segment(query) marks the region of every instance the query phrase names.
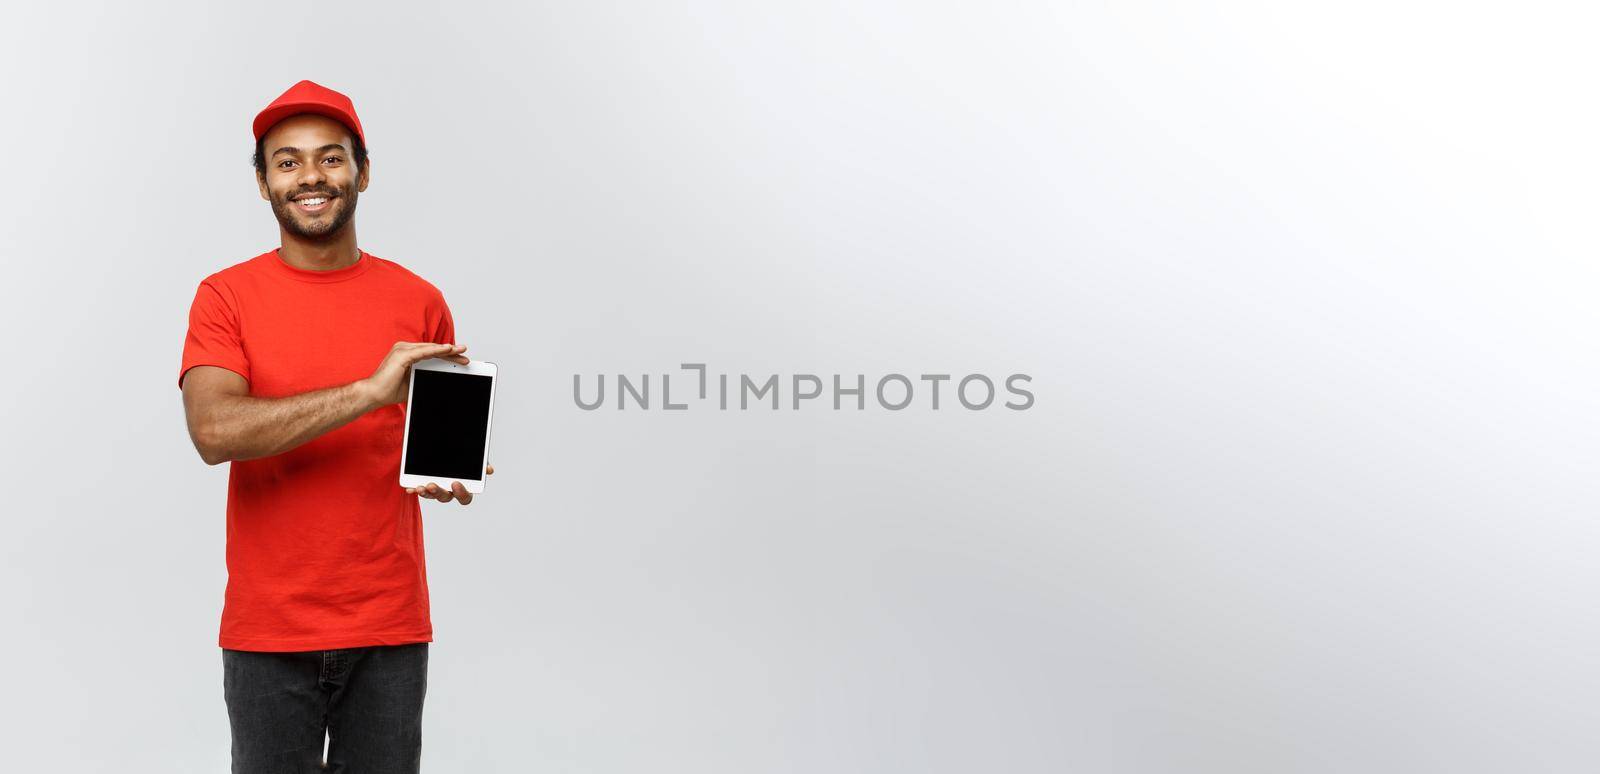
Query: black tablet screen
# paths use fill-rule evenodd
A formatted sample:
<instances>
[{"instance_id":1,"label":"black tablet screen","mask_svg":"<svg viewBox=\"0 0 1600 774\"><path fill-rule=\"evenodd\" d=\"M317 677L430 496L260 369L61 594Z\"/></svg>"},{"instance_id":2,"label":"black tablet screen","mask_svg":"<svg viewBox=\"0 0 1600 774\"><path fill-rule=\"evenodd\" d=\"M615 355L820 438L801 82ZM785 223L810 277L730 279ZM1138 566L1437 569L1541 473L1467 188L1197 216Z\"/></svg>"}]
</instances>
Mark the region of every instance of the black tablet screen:
<instances>
[{"instance_id":1,"label":"black tablet screen","mask_svg":"<svg viewBox=\"0 0 1600 774\"><path fill-rule=\"evenodd\" d=\"M492 380L491 376L415 369L411 388L409 428L406 444L405 474L474 481L482 479L485 449L489 426Z\"/></svg>"}]
</instances>

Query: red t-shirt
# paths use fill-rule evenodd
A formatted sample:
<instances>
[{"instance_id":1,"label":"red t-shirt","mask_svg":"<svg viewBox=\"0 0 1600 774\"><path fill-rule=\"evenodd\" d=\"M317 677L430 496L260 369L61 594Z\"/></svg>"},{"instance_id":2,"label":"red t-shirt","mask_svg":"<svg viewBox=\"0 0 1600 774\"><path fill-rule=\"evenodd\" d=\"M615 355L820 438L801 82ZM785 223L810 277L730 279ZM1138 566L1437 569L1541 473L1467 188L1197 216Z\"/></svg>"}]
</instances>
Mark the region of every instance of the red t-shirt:
<instances>
[{"instance_id":1,"label":"red t-shirt","mask_svg":"<svg viewBox=\"0 0 1600 774\"><path fill-rule=\"evenodd\" d=\"M258 651L303 651L432 641L419 497L406 493L399 483L405 406L396 403L370 412L350 423L276 456L231 462L226 515L226 561L229 575L219 637L222 648ZM220 366L245 377L252 397L281 397L353 382L371 375L397 341L454 343L453 318L439 290L398 264L363 252L356 265L332 271L303 270L284 263L274 250L210 275L200 283L190 313L179 378L196 365Z\"/></svg>"}]
</instances>

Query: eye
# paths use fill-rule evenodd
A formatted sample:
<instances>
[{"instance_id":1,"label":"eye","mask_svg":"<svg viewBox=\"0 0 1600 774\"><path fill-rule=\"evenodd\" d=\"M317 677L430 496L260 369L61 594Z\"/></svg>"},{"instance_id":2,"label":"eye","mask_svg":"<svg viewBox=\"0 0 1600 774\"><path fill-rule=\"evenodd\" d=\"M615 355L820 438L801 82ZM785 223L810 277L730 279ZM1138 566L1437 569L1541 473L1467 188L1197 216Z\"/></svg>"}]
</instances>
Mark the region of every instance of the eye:
<instances>
[{"instance_id":1,"label":"eye","mask_svg":"<svg viewBox=\"0 0 1600 774\"><path fill-rule=\"evenodd\" d=\"M294 160L287 160L287 159L278 163L278 168L282 169L286 169L295 164Z\"/></svg>"},{"instance_id":2,"label":"eye","mask_svg":"<svg viewBox=\"0 0 1600 774\"><path fill-rule=\"evenodd\" d=\"M324 162L336 164L342 163L343 159L336 156L326 158Z\"/></svg>"}]
</instances>

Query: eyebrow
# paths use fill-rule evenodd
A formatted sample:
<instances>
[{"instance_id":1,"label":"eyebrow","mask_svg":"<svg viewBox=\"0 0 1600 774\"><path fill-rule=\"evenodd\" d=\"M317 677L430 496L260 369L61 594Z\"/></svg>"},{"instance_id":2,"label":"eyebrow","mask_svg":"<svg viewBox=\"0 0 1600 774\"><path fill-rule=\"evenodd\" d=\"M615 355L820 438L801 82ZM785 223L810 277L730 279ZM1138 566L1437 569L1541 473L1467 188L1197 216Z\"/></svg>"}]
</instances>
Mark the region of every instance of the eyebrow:
<instances>
[{"instance_id":1,"label":"eyebrow","mask_svg":"<svg viewBox=\"0 0 1600 774\"><path fill-rule=\"evenodd\" d=\"M298 154L301 152L299 148L289 146L285 146L277 149L272 153L272 157L283 153ZM327 144L315 150L319 153L331 150L346 150L342 144L335 143L333 144Z\"/></svg>"}]
</instances>

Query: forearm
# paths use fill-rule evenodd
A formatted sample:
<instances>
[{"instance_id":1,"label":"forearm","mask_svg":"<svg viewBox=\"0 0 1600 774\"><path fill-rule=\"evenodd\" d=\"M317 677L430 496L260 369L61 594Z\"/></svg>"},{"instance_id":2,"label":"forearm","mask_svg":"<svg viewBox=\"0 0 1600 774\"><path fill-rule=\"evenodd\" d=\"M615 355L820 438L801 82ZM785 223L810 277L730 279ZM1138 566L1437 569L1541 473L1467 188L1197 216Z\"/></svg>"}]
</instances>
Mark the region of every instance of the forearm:
<instances>
[{"instance_id":1,"label":"forearm","mask_svg":"<svg viewBox=\"0 0 1600 774\"><path fill-rule=\"evenodd\" d=\"M363 380L339 386L278 398L259 398L244 396L224 396L212 401L194 432L197 447L208 465L225 461L254 459L280 454L350 422L381 404L374 392Z\"/></svg>"}]
</instances>

